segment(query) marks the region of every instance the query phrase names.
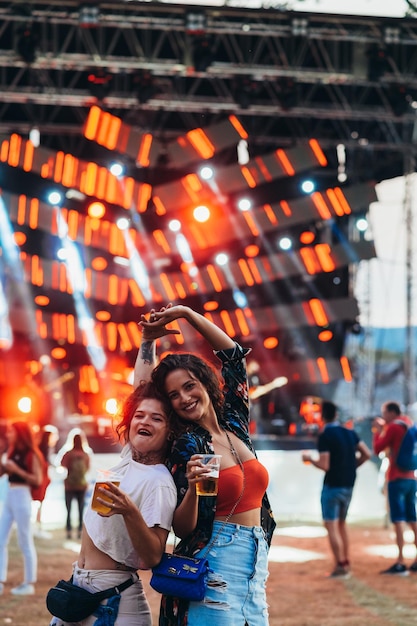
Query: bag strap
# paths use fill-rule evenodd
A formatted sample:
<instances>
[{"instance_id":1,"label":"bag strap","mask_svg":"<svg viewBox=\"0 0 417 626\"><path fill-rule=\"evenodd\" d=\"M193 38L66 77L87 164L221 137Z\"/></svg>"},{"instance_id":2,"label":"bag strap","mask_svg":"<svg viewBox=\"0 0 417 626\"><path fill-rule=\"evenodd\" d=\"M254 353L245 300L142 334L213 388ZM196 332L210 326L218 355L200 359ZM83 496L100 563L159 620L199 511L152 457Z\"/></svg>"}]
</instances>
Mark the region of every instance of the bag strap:
<instances>
[{"instance_id":1,"label":"bag strap","mask_svg":"<svg viewBox=\"0 0 417 626\"><path fill-rule=\"evenodd\" d=\"M237 500L233 506L230 512L225 519L215 535L211 539L206 547L205 554L206 556L213 545L218 536L230 519L234 513L244 494L246 483L246 478L243 464L237 452L234 447L227 430L225 432L232 454L237 460L242 472L243 476L243 480L242 489L240 494ZM203 554L202 556L198 558L204 558Z\"/></svg>"},{"instance_id":2,"label":"bag strap","mask_svg":"<svg viewBox=\"0 0 417 626\"><path fill-rule=\"evenodd\" d=\"M136 573L132 573L131 577L119 585L98 592L92 593L95 598L100 601L111 597L115 595L118 595L126 589L135 583L139 578ZM70 582L73 584L73 577L71 576Z\"/></svg>"}]
</instances>

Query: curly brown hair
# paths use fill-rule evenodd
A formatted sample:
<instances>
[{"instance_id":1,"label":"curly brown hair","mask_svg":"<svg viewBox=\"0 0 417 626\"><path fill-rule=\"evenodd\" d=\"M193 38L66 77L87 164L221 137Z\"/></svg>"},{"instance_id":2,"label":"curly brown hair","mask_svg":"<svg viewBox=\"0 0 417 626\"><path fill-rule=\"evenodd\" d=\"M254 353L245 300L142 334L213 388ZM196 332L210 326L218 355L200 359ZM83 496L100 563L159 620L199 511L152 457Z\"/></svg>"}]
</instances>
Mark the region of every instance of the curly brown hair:
<instances>
[{"instance_id":1,"label":"curly brown hair","mask_svg":"<svg viewBox=\"0 0 417 626\"><path fill-rule=\"evenodd\" d=\"M165 385L168 374L177 369L182 369L191 373L204 385L211 400L218 419L221 417L224 401L224 397L222 389L222 384L217 371L208 361L191 353L173 353L165 356L155 368L152 372L151 378L156 387L164 397L166 401L170 402L165 389Z\"/></svg>"}]
</instances>

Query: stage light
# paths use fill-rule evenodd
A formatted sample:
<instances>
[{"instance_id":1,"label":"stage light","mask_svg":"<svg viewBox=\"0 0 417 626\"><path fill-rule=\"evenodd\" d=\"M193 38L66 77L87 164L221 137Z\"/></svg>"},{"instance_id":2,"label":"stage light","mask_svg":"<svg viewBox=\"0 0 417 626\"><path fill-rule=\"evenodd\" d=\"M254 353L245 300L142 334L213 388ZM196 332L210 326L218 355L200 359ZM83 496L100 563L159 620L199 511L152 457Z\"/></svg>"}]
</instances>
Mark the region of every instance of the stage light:
<instances>
[{"instance_id":1,"label":"stage light","mask_svg":"<svg viewBox=\"0 0 417 626\"><path fill-rule=\"evenodd\" d=\"M94 219L99 219L103 217L106 211L106 209L105 205L101 202L97 201L92 201L94 202L90 203L87 209L87 212L90 218Z\"/></svg>"},{"instance_id":2,"label":"stage light","mask_svg":"<svg viewBox=\"0 0 417 626\"><path fill-rule=\"evenodd\" d=\"M248 301L246 295L241 291L237 289L233 289L233 298L237 307L242 308L242 309L247 307L248 305Z\"/></svg>"},{"instance_id":3,"label":"stage light","mask_svg":"<svg viewBox=\"0 0 417 626\"><path fill-rule=\"evenodd\" d=\"M61 347L56 347L51 350L51 356L55 359L60 360L64 359L67 355L67 353L65 349Z\"/></svg>"},{"instance_id":4,"label":"stage light","mask_svg":"<svg viewBox=\"0 0 417 626\"><path fill-rule=\"evenodd\" d=\"M124 175L125 171L125 166L119 162L115 162L110 165L109 171L112 174L116 177L120 177Z\"/></svg>"},{"instance_id":5,"label":"stage light","mask_svg":"<svg viewBox=\"0 0 417 626\"><path fill-rule=\"evenodd\" d=\"M168 227L171 232L179 232L181 229L181 223L179 220L175 219L174 219L169 222Z\"/></svg>"},{"instance_id":6,"label":"stage light","mask_svg":"<svg viewBox=\"0 0 417 626\"><path fill-rule=\"evenodd\" d=\"M18 400L17 405L18 408L21 413L27 414L31 412L32 410L32 399L28 396L23 396Z\"/></svg>"},{"instance_id":7,"label":"stage light","mask_svg":"<svg viewBox=\"0 0 417 626\"><path fill-rule=\"evenodd\" d=\"M29 135L29 139L32 143L34 147L39 147L40 143L40 133L39 128L35 127L34 127L30 130Z\"/></svg>"},{"instance_id":8,"label":"stage light","mask_svg":"<svg viewBox=\"0 0 417 626\"><path fill-rule=\"evenodd\" d=\"M50 298L47 296L39 294L34 299L35 304L36 304L39 306L47 306L50 302ZM42 363L41 359L40 360Z\"/></svg>"},{"instance_id":9,"label":"stage light","mask_svg":"<svg viewBox=\"0 0 417 626\"><path fill-rule=\"evenodd\" d=\"M267 349L273 349L277 347L279 342L277 337L267 337L263 342L264 347Z\"/></svg>"},{"instance_id":10,"label":"stage light","mask_svg":"<svg viewBox=\"0 0 417 626\"><path fill-rule=\"evenodd\" d=\"M209 220L210 216L210 212L209 208L203 205L200 205L194 209L193 214L195 220L200 223L203 223Z\"/></svg>"},{"instance_id":11,"label":"stage light","mask_svg":"<svg viewBox=\"0 0 417 626\"><path fill-rule=\"evenodd\" d=\"M308 33L308 28L309 24L307 19L303 18L293 18L291 22L291 30L293 35L296 36L306 36Z\"/></svg>"},{"instance_id":12,"label":"stage light","mask_svg":"<svg viewBox=\"0 0 417 626\"><path fill-rule=\"evenodd\" d=\"M248 147L248 143L245 139L241 139L238 143L237 148L237 156L238 164L241 165L245 165L249 162L250 158Z\"/></svg>"},{"instance_id":13,"label":"stage light","mask_svg":"<svg viewBox=\"0 0 417 626\"><path fill-rule=\"evenodd\" d=\"M250 200L246 198L243 198L238 201L238 207L240 211L244 212L250 210L252 204Z\"/></svg>"},{"instance_id":14,"label":"stage light","mask_svg":"<svg viewBox=\"0 0 417 626\"><path fill-rule=\"evenodd\" d=\"M207 26L207 19L205 13L202 11L190 11L185 14L185 28L187 33L195 35L201 34L205 33Z\"/></svg>"},{"instance_id":15,"label":"stage light","mask_svg":"<svg viewBox=\"0 0 417 626\"><path fill-rule=\"evenodd\" d=\"M312 231L303 231L300 235L299 239L302 244L307 245L312 244L316 238L316 234Z\"/></svg>"},{"instance_id":16,"label":"stage light","mask_svg":"<svg viewBox=\"0 0 417 626\"><path fill-rule=\"evenodd\" d=\"M108 414L112 415L116 415L118 411L118 404L116 399L112 398L105 401L105 409Z\"/></svg>"},{"instance_id":17,"label":"stage light","mask_svg":"<svg viewBox=\"0 0 417 626\"><path fill-rule=\"evenodd\" d=\"M386 26L384 32L384 42L387 44L396 44L400 43L400 38L401 32L399 28L398 27Z\"/></svg>"},{"instance_id":18,"label":"stage light","mask_svg":"<svg viewBox=\"0 0 417 626\"><path fill-rule=\"evenodd\" d=\"M306 194L311 193L315 190L315 185L313 181L309 180L306 180L302 182L301 186L301 190Z\"/></svg>"},{"instance_id":19,"label":"stage light","mask_svg":"<svg viewBox=\"0 0 417 626\"><path fill-rule=\"evenodd\" d=\"M367 219L363 217L361 217L357 219L356 223L356 227L359 232L365 232L367 229L369 225Z\"/></svg>"},{"instance_id":20,"label":"stage light","mask_svg":"<svg viewBox=\"0 0 417 626\"><path fill-rule=\"evenodd\" d=\"M97 271L101 271L105 270L108 266L108 262L107 261L104 257L98 256L91 260L91 268Z\"/></svg>"},{"instance_id":21,"label":"stage light","mask_svg":"<svg viewBox=\"0 0 417 626\"><path fill-rule=\"evenodd\" d=\"M65 247L62 247L58 249L57 254L57 258L62 261L65 261L67 258L67 253Z\"/></svg>"},{"instance_id":22,"label":"stage light","mask_svg":"<svg viewBox=\"0 0 417 626\"><path fill-rule=\"evenodd\" d=\"M245 249L245 253L247 257L252 258L253 258L259 255L259 246L255 244L249 244Z\"/></svg>"},{"instance_id":23,"label":"stage light","mask_svg":"<svg viewBox=\"0 0 417 626\"><path fill-rule=\"evenodd\" d=\"M60 191L54 190L48 193L47 197L47 201L53 206L57 206L61 203L63 199L63 195Z\"/></svg>"},{"instance_id":24,"label":"stage light","mask_svg":"<svg viewBox=\"0 0 417 626\"><path fill-rule=\"evenodd\" d=\"M223 266L227 264L229 260L229 258L227 254L223 253L218 253L215 258L215 262L220 266Z\"/></svg>"},{"instance_id":25,"label":"stage light","mask_svg":"<svg viewBox=\"0 0 417 626\"><path fill-rule=\"evenodd\" d=\"M130 265L129 259L125 257L116 256L114 257L113 258L113 262L118 265L124 267L129 267Z\"/></svg>"},{"instance_id":26,"label":"stage light","mask_svg":"<svg viewBox=\"0 0 417 626\"><path fill-rule=\"evenodd\" d=\"M278 243L279 246L282 250L287 251L291 249L293 245L293 243L291 239L289 237L285 236L281 238Z\"/></svg>"},{"instance_id":27,"label":"stage light","mask_svg":"<svg viewBox=\"0 0 417 626\"><path fill-rule=\"evenodd\" d=\"M100 19L100 11L99 7L96 3L90 2L80 3L78 21L81 27L88 28L94 27L98 26Z\"/></svg>"},{"instance_id":28,"label":"stage light","mask_svg":"<svg viewBox=\"0 0 417 626\"><path fill-rule=\"evenodd\" d=\"M125 230L129 228L130 222L127 218L124 217L122 218L117 219L116 223L117 227L121 230Z\"/></svg>"},{"instance_id":29,"label":"stage light","mask_svg":"<svg viewBox=\"0 0 417 626\"><path fill-rule=\"evenodd\" d=\"M212 179L214 175L214 171L212 167L208 166L205 166L201 168L200 173L200 177L204 180L208 180Z\"/></svg>"}]
</instances>

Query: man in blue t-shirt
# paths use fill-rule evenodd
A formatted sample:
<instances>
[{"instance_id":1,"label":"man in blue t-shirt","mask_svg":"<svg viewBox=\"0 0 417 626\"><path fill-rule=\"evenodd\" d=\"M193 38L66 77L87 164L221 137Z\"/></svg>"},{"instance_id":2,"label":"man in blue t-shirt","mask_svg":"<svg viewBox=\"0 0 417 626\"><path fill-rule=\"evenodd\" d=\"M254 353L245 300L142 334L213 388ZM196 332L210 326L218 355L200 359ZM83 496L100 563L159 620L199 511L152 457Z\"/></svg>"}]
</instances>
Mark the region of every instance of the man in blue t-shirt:
<instances>
[{"instance_id":1,"label":"man in blue t-shirt","mask_svg":"<svg viewBox=\"0 0 417 626\"><path fill-rule=\"evenodd\" d=\"M302 458L304 462L310 463L325 472L321 497L322 516L328 535L331 550L335 560L335 568L329 577L336 578L347 578L350 572L349 545L346 523L346 519L356 477L356 469L371 457L371 452L364 442L360 440L356 432L340 425L337 419L337 407L333 402L323 401L322 406L322 419L324 423L324 427L318 438L318 460L309 453L303 453Z\"/></svg>"}]
</instances>

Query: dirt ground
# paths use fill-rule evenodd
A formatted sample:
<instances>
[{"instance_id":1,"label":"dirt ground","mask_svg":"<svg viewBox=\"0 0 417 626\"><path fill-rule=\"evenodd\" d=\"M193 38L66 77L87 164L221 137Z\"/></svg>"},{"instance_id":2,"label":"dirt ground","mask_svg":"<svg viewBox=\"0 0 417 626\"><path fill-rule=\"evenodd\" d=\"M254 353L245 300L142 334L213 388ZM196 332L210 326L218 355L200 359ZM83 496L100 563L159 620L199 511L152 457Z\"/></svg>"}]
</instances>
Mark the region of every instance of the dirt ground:
<instances>
[{"instance_id":1,"label":"dirt ground","mask_svg":"<svg viewBox=\"0 0 417 626\"><path fill-rule=\"evenodd\" d=\"M347 580L337 580L326 578L332 566L326 538L320 526L298 524L279 526L270 553L270 574L267 591L270 608L270 626L408 626L417 625L417 574L411 574L407 577L381 576L379 572L393 563L396 555L392 529L384 527L383 523L379 522L367 525L350 525L352 564L352 576ZM13 597L9 589L22 581L22 560L13 535L10 547L9 577L4 595L0 597L0 624L10 624L16 626L40 626L49 624L49 616L45 604L45 593L59 578L69 578L72 562L76 560L79 544L67 541L63 530L52 530L49 538L36 538L39 561L39 579L34 597ZM148 586L149 573L143 571L142 575L152 609L156 626L159 602L159 595ZM409 563L414 560L415 550L411 544L407 544L406 554Z\"/></svg>"}]
</instances>

